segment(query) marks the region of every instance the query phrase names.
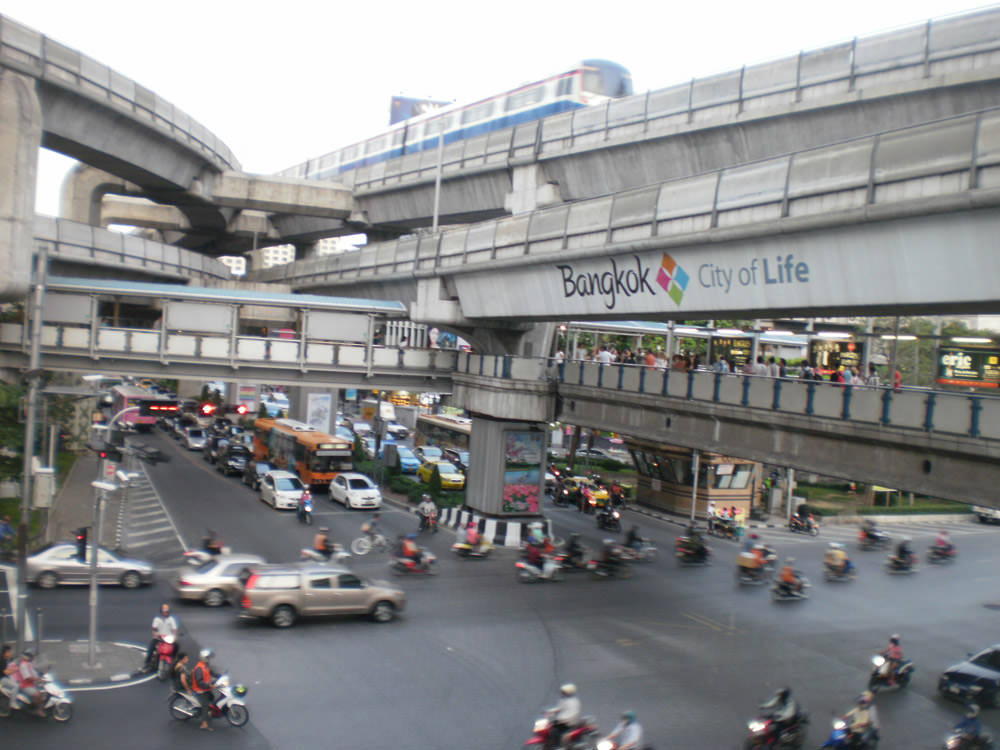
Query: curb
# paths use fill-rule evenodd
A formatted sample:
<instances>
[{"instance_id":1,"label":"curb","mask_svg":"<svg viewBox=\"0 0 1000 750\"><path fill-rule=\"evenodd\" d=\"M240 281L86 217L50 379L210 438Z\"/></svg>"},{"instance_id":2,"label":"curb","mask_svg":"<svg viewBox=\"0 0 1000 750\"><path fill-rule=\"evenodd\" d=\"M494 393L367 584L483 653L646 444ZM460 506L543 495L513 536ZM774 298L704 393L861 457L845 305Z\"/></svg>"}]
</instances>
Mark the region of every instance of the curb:
<instances>
[{"instance_id":1,"label":"curb","mask_svg":"<svg viewBox=\"0 0 1000 750\"><path fill-rule=\"evenodd\" d=\"M96 686L121 685L145 677L152 679L155 675L145 673L141 667L130 672L124 672L103 676L66 678L64 682L68 687L77 688ZM137 651L145 654L146 647L137 644L125 642L104 642L108 645ZM40 644L83 643L89 643L84 639L43 639ZM40 652L44 657L44 649Z\"/></svg>"}]
</instances>

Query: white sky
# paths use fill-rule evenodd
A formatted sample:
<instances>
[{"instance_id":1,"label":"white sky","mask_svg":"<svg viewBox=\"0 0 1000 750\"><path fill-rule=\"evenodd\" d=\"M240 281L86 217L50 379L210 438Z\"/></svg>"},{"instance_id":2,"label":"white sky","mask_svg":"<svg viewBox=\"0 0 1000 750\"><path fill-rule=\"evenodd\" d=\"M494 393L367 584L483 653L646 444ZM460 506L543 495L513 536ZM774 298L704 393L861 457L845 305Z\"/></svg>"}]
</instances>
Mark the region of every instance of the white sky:
<instances>
[{"instance_id":1,"label":"white sky","mask_svg":"<svg viewBox=\"0 0 1000 750\"><path fill-rule=\"evenodd\" d=\"M155 92L199 121L228 145L247 172L270 173L375 134L387 126L390 97L395 94L465 101L497 93L525 81L561 70L585 58L596 57L617 61L631 70L636 91L658 88L892 28L986 5L972 0L843 0L832 4L806 0L720 0L688 3L627 0L560 2L533 0L374 2L321 1L139 0L4 0L0 12L105 64ZM69 161L43 151L36 204L39 213L57 214L59 185Z\"/></svg>"}]
</instances>

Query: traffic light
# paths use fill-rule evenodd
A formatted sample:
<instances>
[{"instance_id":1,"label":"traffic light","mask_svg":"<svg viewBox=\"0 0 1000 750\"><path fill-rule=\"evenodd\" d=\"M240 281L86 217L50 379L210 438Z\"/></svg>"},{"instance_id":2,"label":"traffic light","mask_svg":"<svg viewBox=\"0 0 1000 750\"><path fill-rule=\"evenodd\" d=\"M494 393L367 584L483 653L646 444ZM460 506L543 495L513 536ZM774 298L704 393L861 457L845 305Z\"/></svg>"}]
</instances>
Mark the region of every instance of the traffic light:
<instances>
[{"instance_id":1,"label":"traffic light","mask_svg":"<svg viewBox=\"0 0 1000 750\"><path fill-rule=\"evenodd\" d=\"M85 562L86 558L86 553L88 534L88 527L79 527L76 532L76 557L81 562Z\"/></svg>"},{"instance_id":2,"label":"traffic light","mask_svg":"<svg viewBox=\"0 0 1000 750\"><path fill-rule=\"evenodd\" d=\"M215 412L217 408L215 404L210 402L203 402L200 407L200 414L206 417L211 416Z\"/></svg>"},{"instance_id":3,"label":"traffic light","mask_svg":"<svg viewBox=\"0 0 1000 750\"><path fill-rule=\"evenodd\" d=\"M241 416L245 415L248 411L247 405L241 402L236 408L236 413Z\"/></svg>"},{"instance_id":4,"label":"traffic light","mask_svg":"<svg viewBox=\"0 0 1000 750\"><path fill-rule=\"evenodd\" d=\"M103 447L98 450L98 457L118 463L122 463L123 457L122 452L115 446L108 443L105 443Z\"/></svg>"}]
</instances>

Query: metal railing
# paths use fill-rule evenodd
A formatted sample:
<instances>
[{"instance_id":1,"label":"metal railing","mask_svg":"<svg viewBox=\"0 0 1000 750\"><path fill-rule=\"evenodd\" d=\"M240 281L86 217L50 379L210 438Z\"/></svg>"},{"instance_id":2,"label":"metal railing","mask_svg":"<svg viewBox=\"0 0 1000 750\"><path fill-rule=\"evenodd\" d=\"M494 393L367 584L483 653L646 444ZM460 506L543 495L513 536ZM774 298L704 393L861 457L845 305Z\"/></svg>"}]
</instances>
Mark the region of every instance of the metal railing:
<instances>
[{"instance_id":1,"label":"metal railing","mask_svg":"<svg viewBox=\"0 0 1000 750\"><path fill-rule=\"evenodd\" d=\"M738 407L764 412L810 417L993 441L1000 440L1000 398L976 393L961 393L928 389L856 386L794 378L780 378L708 371L683 371L622 364L601 365L593 362L548 360L462 353L459 357L457 372L504 379L529 381L550 380L562 385L598 389L606 401L617 399L634 403L636 394Z\"/></svg>"},{"instance_id":2,"label":"metal railing","mask_svg":"<svg viewBox=\"0 0 1000 750\"><path fill-rule=\"evenodd\" d=\"M152 91L95 60L5 16L0 16L0 65L43 80L52 85L72 90L77 95L100 102L126 114L202 154L221 169L240 170L240 165L228 147L210 131L187 114Z\"/></svg>"},{"instance_id":3,"label":"metal railing","mask_svg":"<svg viewBox=\"0 0 1000 750\"><path fill-rule=\"evenodd\" d=\"M870 218L868 211L877 205L886 219L891 213L924 212L970 206L969 195L976 191L976 205L1000 204L1000 150L992 146L1000 140L1000 107L867 136L597 198L540 209L517 216L365 246L357 252L320 257L260 271L255 279L284 282L301 287L345 280L435 270L481 269L502 260L514 264L527 257L612 246L619 243L688 241L713 230L758 231L761 224L792 220L821 222L832 216L854 215L854 221Z\"/></svg>"}]
</instances>

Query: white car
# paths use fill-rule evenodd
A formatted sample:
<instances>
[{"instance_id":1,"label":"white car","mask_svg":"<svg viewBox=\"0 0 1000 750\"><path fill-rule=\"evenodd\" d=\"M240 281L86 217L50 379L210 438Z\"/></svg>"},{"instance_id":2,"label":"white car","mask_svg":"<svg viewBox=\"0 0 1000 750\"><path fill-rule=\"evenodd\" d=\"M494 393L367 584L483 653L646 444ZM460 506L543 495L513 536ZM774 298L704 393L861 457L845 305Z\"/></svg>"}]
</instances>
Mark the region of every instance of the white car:
<instances>
[{"instance_id":1,"label":"white car","mask_svg":"<svg viewBox=\"0 0 1000 750\"><path fill-rule=\"evenodd\" d=\"M352 423L351 428L355 435L363 438L372 432L372 427L370 423L361 421L356 421Z\"/></svg>"},{"instance_id":2,"label":"white car","mask_svg":"<svg viewBox=\"0 0 1000 750\"><path fill-rule=\"evenodd\" d=\"M273 470L265 474L260 483L260 499L278 509L296 509L303 493L308 491L296 474L283 470Z\"/></svg>"},{"instance_id":3,"label":"white car","mask_svg":"<svg viewBox=\"0 0 1000 750\"><path fill-rule=\"evenodd\" d=\"M199 427L189 427L185 432L184 439L184 443L189 450L203 450L205 446L206 438L204 431Z\"/></svg>"},{"instance_id":4,"label":"white car","mask_svg":"<svg viewBox=\"0 0 1000 750\"><path fill-rule=\"evenodd\" d=\"M344 504L349 509L358 508L377 509L381 507L382 499L379 488L370 478L363 474L354 472L344 472L335 476L330 485L330 498Z\"/></svg>"}]
</instances>

